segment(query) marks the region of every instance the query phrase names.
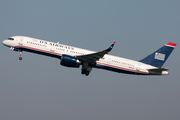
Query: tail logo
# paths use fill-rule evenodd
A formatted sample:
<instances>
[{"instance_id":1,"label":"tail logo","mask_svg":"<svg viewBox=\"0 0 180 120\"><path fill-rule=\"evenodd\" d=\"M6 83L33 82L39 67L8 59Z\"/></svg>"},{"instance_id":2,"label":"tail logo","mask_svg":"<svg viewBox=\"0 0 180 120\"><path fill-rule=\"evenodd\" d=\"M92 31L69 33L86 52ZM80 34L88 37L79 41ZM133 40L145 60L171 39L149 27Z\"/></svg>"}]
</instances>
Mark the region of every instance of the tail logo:
<instances>
[{"instance_id":1,"label":"tail logo","mask_svg":"<svg viewBox=\"0 0 180 120\"><path fill-rule=\"evenodd\" d=\"M159 53L155 53L155 59L164 61L165 57L165 54Z\"/></svg>"}]
</instances>

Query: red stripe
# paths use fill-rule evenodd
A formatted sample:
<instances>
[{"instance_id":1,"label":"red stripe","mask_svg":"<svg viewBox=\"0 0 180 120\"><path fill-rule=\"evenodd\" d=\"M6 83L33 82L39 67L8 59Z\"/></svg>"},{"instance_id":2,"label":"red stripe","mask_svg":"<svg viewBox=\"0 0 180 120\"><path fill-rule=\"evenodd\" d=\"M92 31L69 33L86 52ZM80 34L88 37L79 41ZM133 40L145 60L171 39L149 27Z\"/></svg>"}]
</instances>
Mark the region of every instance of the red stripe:
<instances>
[{"instance_id":1,"label":"red stripe","mask_svg":"<svg viewBox=\"0 0 180 120\"><path fill-rule=\"evenodd\" d=\"M170 42L166 44L166 45L174 47L176 47L177 44L175 43Z\"/></svg>"},{"instance_id":2,"label":"red stripe","mask_svg":"<svg viewBox=\"0 0 180 120\"><path fill-rule=\"evenodd\" d=\"M133 70L125 68L119 67L120 66L115 66L103 63L97 62L100 64L111 67L120 69L129 71L134 72L140 73L149 74L148 72L143 72L135 70Z\"/></svg>"}]
</instances>

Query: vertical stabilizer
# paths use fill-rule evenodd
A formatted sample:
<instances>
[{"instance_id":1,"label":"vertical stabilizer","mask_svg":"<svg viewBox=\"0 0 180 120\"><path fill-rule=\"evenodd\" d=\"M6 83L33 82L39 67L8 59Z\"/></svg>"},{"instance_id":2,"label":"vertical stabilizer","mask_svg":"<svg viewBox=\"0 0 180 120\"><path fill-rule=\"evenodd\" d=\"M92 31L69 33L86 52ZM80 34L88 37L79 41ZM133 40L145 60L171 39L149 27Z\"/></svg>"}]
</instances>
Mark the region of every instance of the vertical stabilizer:
<instances>
[{"instance_id":1,"label":"vertical stabilizer","mask_svg":"<svg viewBox=\"0 0 180 120\"><path fill-rule=\"evenodd\" d=\"M140 62L151 65L156 67L161 68L166 61L169 56L176 46L178 44L170 42L166 44L162 47L151 54L143 59L138 62Z\"/></svg>"}]
</instances>

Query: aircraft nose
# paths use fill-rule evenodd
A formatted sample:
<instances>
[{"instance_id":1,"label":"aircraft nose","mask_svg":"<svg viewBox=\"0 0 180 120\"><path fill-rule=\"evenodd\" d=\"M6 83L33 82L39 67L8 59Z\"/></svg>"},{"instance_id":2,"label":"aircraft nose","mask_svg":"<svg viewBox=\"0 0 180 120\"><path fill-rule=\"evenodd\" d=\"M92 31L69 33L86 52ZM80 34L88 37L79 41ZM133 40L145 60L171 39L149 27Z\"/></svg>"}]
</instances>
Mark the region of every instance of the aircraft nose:
<instances>
[{"instance_id":1,"label":"aircraft nose","mask_svg":"<svg viewBox=\"0 0 180 120\"><path fill-rule=\"evenodd\" d=\"M7 41L5 40L1 43L4 45L8 44L7 43Z\"/></svg>"},{"instance_id":2,"label":"aircraft nose","mask_svg":"<svg viewBox=\"0 0 180 120\"><path fill-rule=\"evenodd\" d=\"M2 44L5 45L5 41L2 41Z\"/></svg>"}]
</instances>

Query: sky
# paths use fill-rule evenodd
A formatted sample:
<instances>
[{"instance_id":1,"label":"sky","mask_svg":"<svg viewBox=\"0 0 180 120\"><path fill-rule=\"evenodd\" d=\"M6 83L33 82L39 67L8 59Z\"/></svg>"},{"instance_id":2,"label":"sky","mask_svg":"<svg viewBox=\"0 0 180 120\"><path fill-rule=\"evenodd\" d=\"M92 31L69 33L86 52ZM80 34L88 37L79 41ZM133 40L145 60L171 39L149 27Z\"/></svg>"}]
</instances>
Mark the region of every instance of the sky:
<instances>
[{"instance_id":1,"label":"sky","mask_svg":"<svg viewBox=\"0 0 180 120\"><path fill-rule=\"evenodd\" d=\"M180 86L179 64L180 58L180 46L179 48L180 40L180 0L98 0L19 0L1 0L0 9L0 40L2 41L11 36L26 36L51 41L95 51L100 51L106 49L116 40L116 44L110 54L135 60L139 60L145 57L168 42L173 42L178 44L176 48L171 55L163 67L169 68L170 75L160 76L137 76L117 73L93 68L93 70L88 77L81 74L81 68L67 68L60 65L60 60L54 58L23 52L23 60L19 61L19 57L18 52L11 51L0 43L0 115L2 120L58 120L56 119L65 120L176 120L180 119Z\"/></svg>"}]
</instances>

